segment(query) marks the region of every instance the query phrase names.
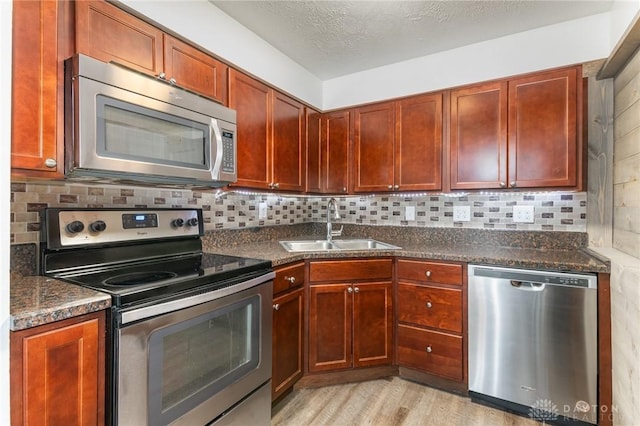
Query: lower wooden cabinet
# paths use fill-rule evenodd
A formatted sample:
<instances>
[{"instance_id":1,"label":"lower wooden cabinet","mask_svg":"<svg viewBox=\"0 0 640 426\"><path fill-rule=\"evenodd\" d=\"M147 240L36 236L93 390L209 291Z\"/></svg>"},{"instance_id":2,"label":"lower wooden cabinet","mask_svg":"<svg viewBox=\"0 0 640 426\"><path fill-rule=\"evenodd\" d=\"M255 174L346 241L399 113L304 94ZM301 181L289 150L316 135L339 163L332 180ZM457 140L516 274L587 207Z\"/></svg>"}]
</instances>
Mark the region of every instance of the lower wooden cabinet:
<instances>
[{"instance_id":1,"label":"lower wooden cabinet","mask_svg":"<svg viewBox=\"0 0 640 426\"><path fill-rule=\"evenodd\" d=\"M377 260L363 259L361 260L323 261L311 261L309 269L309 290L308 369L309 373L332 371L351 368L390 365L393 360L392 354L393 334L392 276L392 259L381 259Z\"/></svg>"},{"instance_id":2,"label":"lower wooden cabinet","mask_svg":"<svg viewBox=\"0 0 640 426\"><path fill-rule=\"evenodd\" d=\"M104 425L105 347L105 312L101 311L49 324L11 333L10 339L11 355L11 411L12 425Z\"/></svg>"},{"instance_id":3,"label":"lower wooden cabinet","mask_svg":"<svg viewBox=\"0 0 640 426\"><path fill-rule=\"evenodd\" d=\"M466 289L463 264L407 259L397 259L397 362L400 367L406 367L422 373L462 384L466 383L465 326L465 297Z\"/></svg>"},{"instance_id":4,"label":"lower wooden cabinet","mask_svg":"<svg viewBox=\"0 0 640 426\"><path fill-rule=\"evenodd\" d=\"M277 269L274 282L272 363L272 402L278 398L291 388L302 377L303 371L304 305L304 263L301 262Z\"/></svg>"}]
</instances>

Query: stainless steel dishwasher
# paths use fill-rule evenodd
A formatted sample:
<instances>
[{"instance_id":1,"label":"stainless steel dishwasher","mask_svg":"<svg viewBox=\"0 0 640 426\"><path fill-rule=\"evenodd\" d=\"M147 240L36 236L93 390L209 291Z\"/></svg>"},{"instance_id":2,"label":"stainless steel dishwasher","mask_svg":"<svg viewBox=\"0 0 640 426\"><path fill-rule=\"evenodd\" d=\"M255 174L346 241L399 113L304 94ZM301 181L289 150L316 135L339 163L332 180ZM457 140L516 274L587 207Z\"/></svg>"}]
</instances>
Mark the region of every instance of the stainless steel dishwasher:
<instances>
[{"instance_id":1,"label":"stainless steel dishwasher","mask_svg":"<svg viewBox=\"0 0 640 426\"><path fill-rule=\"evenodd\" d=\"M498 406L546 422L579 422L597 424L597 279L595 275L538 271L474 265L468 265L468 323L469 389L472 400Z\"/></svg>"}]
</instances>

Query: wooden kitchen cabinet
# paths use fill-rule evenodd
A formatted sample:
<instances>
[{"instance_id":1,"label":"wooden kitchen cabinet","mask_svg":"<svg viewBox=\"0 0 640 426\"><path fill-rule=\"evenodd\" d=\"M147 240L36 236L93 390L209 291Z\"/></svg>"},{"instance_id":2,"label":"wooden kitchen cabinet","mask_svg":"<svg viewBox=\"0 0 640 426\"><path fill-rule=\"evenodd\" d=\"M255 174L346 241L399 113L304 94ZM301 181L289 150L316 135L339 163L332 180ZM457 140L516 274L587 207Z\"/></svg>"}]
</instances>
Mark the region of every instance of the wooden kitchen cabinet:
<instances>
[{"instance_id":1,"label":"wooden kitchen cabinet","mask_svg":"<svg viewBox=\"0 0 640 426\"><path fill-rule=\"evenodd\" d=\"M20 177L24 176L51 179L61 178L64 174L64 113L64 67L63 62L67 56L71 56L73 47L69 42L68 29L72 26L72 2L42 1L13 1L12 95L12 125L11 159L12 175Z\"/></svg>"},{"instance_id":2,"label":"wooden kitchen cabinet","mask_svg":"<svg viewBox=\"0 0 640 426\"><path fill-rule=\"evenodd\" d=\"M77 1L76 6L76 48L78 52L105 62L115 62L143 73L169 80L174 79L176 85L213 99L227 105L227 80L228 66L202 51L166 33L154 26L105 1Z\"/></svg>"},{"instance_id":3,"label":"wooden kitchen cabinet","mask_svg":"<svg viewBox=\"0 0 640 426\"><path fill-rule=\"evenodd\" d=\"M310 151L309 155L317 156L309 161L320 161L320 188L314 188L323 193L346 194L349 190L349 170L351 162L350 155L350 150L351 132L350 128L351 114L348 109L321 114L321 145L319 150Z\"/></svg>"},{"instance_id":4,"label":"wooden kitchen cabinet","mask_svg":"<svg viewBox=\"0 0 640 426\"><path fill-rule=\"evenodd\" d=\"M312 373L373 366L390 365L392 361L393 314L392 295L392 259L363 259L359 260L313 261L309 263L309 282L308 371Z\"/></svg>"},{"instance_id":5,"label":"wooden kitchen cabinet","mask_svg":"<svg viewBox=\"0 0 640 426\"><path fill-rule=\"evenodd\" d=\"M354 109L354 155L355 169L353 190L357 192L422 190L437 190L442 188L442 121L443 117L442 94L438 93L406 98L398 101L381 103Z\"/></svg>"},{"instance_id":6,"label":"wooden kitchen cabinet","mask_svg":"<svg viewBox=\"0 0 640 426\"><path fill-rule=\"evenodd\" d=\"M273 321L272 366L272 402L291 389L302 376L303 372L304 304L304 262L297 263L275 269L276 276L274 281Z\"/></svg>"},{"instance_id":7,"label":"wooden kitchen cabinet","mask_svg":"<svg viewBox=\"0 0 640 426\"><path fill-rule=\"evenodd\" d=\"M582 184L582 162L581 109L582 101L581 66L532 74L524 77L467 87L451 91L451 108L449 149L450 157L450 189L484 189L544 187L555 188L561 187L580 189Z\"/></svg>"},{"instance_id":8,"label":"wooden kitchen cabinet","mask_svg":"<svg viewBox=\"0 0 640 426\"><path fill-rule=\"evenodd\" d=\"M307 171L306 176L307 178L306 191L313 193L322 193L322 151L323 147L322 140L322 114L319 112L307 107L306 112L307 150Z\"/></svg>"},{"instance_id":9,"label":"wooden kitchen cabinet","mask_svg":"<svg viewBox=\"0 0 640 426\"><path fill-rule=\"evenodd\" d=\"M409 378L429 381L429 376L463 384L466 380L465 329L466 290L463 264L407 259L397 259L397 359L399 367L405 367L427 374L421 378L409 374Z\"/></svg>"},{"instance_id":10,"label":"wooden kitchen cabinet","mask_svg":"<svg viewBox=\"0 0 640 426\"><path fill-rule=\"evenodd\" d=\"M34 424L41 425L65 425L69 424L86 425L104 425L105 347L105 313L102 311L11 333L10 339L11 363L11 411L12 425Z\"/></svg>"},{"instance_id":11,"label":"wooden kitchen cabinet","mask_svg":"<svg viewBox=\"0 0 640 426\"><path fill-rule=\"evenodd\" d=\"M258 81L238 71L232 69L229 73L229 106L237 111L237 161L238 179L235 186L292 191L305 191L306 151L305 108L302 104Z\"/></svg>"}]
</instances>

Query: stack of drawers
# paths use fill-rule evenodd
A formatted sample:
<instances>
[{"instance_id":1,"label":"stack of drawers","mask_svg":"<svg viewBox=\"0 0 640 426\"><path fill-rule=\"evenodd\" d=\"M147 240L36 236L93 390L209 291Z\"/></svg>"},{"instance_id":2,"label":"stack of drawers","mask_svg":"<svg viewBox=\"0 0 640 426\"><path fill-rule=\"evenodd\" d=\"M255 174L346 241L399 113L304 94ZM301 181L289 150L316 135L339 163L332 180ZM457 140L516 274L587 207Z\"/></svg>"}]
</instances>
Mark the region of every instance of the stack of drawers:
<instances>
[{"instance_id":1,"label":"stack of drawers","mask_svg":"<svg viewBox=\"0 0 640 426\"><path fill-rule=\"evenodd\" d=\"M399 366L406 367L458 382L464 382L463 307L463 268L461 264L399 259L397 265L397 278L398 282L397 293L397 357Z\"/></svg>"}]
</instances>

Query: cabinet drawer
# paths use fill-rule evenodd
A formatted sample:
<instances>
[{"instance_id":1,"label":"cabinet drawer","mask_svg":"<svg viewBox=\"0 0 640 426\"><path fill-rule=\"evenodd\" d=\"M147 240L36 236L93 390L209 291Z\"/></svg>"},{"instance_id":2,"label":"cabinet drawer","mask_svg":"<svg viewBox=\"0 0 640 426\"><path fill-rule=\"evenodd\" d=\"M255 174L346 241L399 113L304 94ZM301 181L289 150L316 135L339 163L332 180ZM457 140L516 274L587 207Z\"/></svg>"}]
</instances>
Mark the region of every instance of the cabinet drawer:
<instances>
[{"instance_id":1,"label":"cabinet drawer","mask_svg":"<svg viewBox=\"0 0 640 426\"><path fill-rule=\"evenodd\" d=\"M392 276L392 259L363 259L361 260L354 260L318 261L310 263L309 281L349 281L373 279L389 280Z\"/></svg>"},{"instance_id":2,"label":"cabinet drawer","mask_svg":"<svg viewBox=\"0 0 640 426\"><path fill-rule=\"evenodd\" d=\"M424 261L415 261L402 259L398 261L398 279L405 279L417 281L423 281L446 284L462 285L462 266L457 264L453 264Z\"/></svg>"},{"instance_id":3,"label":"cabinet drawer","mask_svg":"<svg viewBox=\"0 0 640 426\"><path fill-rule=\"evenodd\" d=\"M463 350L462 337L438 332L430 331L403 325L398 325L398 361L399 365L417 369L446 378L459 381L463 381Z\"/></svg>"},{"instance_id":4,"label":"cabinet drawer","mask_svg":"<svg viewBox=\"0 0 640 426\"><path fill-rule=\"evenodd\" d=\"M400 282L398 285L397 305L398 309L398 321L405 322L462 333L462 291L457 289L447 289L428 286L404 283Z\"/></svg>"},{"instance_id":5,"label":"cabinet drawer","mask_svg":"<svg viewBox=\"0 0 640 426\"><path fill-rule=\"evenodd\" d=\"M276 294L294 287L298 287L304 283L304 263L300 262L292 265L279 268L275 270L276 275L274 279L273 294Z\"/></svg>"}]
</instances>

